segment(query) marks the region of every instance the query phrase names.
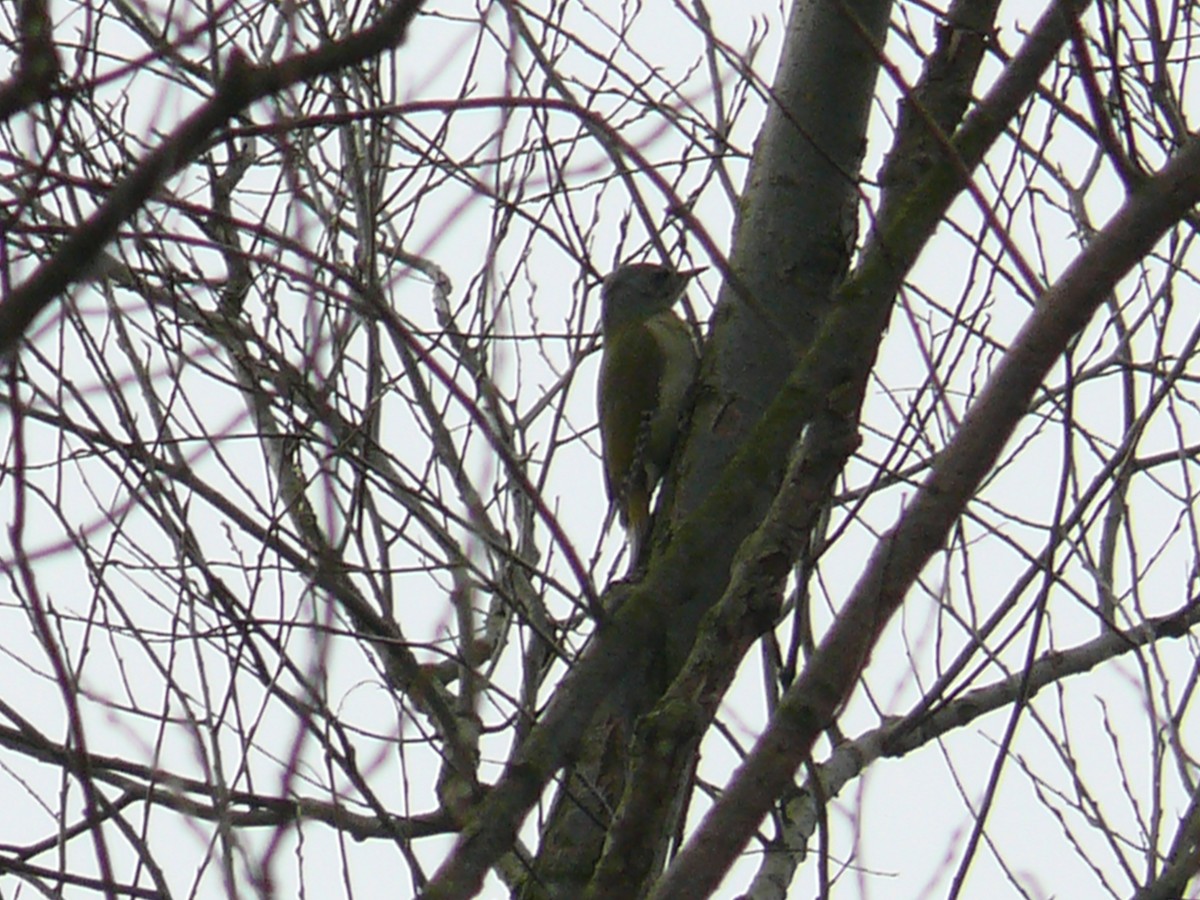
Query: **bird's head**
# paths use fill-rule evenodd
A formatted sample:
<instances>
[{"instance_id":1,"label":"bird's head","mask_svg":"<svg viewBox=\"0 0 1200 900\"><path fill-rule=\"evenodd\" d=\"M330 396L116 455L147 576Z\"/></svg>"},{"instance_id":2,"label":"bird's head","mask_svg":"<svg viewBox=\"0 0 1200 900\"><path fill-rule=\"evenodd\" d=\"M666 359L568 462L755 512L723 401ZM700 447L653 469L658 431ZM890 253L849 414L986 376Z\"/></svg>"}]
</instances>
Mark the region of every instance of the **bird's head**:
<instances>
[{"instance_id":1,"label":"bird's head","mask_svg":"<svg viewBox=\"0 0 1200 900\"><path fill-rule=\"evenodd\" d=\"M605 333L611 333L613 329L629 323L643 321L669 308L678 300L689 280L703 268L679 271L664 265L652 263L633 263L621 266L604 278L601 294L602 308L602 326Z\"/></svg>"}]
</instances>

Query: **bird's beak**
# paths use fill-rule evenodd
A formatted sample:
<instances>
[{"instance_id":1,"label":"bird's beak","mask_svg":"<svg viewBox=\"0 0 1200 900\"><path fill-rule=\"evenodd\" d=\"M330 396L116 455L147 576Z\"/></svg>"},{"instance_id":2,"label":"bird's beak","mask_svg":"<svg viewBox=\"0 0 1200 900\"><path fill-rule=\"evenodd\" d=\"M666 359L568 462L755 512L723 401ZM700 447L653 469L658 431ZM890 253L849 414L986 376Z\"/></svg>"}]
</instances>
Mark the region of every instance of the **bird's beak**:
<instances>
[{"instance_id":1,"label":"bird's beak","mask_svg":"<svg viewBox=\"0 0 1200 900\"><path fill-rule=\"evenodd\" d=\"M697 268L679 271L677 274L681 277L689 279L707 270L708 266L702 266Z\"/></svg>"}]
</instances>

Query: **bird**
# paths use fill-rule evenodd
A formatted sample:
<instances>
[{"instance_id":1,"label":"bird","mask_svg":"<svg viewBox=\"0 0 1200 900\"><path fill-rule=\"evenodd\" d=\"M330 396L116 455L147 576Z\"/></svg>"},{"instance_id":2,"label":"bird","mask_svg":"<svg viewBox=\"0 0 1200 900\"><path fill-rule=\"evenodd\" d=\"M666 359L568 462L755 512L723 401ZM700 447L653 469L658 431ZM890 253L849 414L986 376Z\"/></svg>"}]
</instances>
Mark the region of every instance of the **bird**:
<instances>
[{"instance_id":1,"label":"bird","mask_svg":"<svg viewBox=\"0 0 1200 900\"><path fill-rule=\"evenodd\" d=\"M650 502L654 491L667 471L682 428L681 420L698 365L697 349L687 326L672 309L689 282L701 269L681 270L655 263L630 263L620 266L603 279L601 294L601 328L603 343L597 397L605 483L610 503L615 509L630 541L633 564L638 565L650 531Z\"/></svg>"}]
</instances>

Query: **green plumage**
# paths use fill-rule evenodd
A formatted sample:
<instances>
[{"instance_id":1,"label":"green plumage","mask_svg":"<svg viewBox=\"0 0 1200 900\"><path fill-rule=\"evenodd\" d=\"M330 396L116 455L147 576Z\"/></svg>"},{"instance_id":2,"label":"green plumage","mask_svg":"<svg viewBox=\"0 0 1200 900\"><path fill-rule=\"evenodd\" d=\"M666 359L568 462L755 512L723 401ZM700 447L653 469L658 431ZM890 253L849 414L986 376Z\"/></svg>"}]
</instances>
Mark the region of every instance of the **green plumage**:
<instances>
[{"instance_id":1,"label":"green plumage","mask_svg":"<svg viewBox=\"0 0 1200 900\"><path fill-rule=\"evenodd\" d=\"M605 279L602 293L604 345L598 388L598 402L607 492L634 546L635 559L644 543L650 527L649 507L652 494L668 468L678 438L686 397L696 373L696 352L689 330L671 309L695 271L679 272L654 264L634 264L621 267Z\"/></svg>"}]
</instances>

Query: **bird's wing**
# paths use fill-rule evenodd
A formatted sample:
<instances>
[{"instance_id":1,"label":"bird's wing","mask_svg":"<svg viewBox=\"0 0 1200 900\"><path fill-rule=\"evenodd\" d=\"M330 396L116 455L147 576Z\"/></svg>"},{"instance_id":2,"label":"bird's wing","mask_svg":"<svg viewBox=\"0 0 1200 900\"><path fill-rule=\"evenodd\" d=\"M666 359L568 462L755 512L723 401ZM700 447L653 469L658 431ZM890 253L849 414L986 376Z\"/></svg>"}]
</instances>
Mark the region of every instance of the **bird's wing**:
<instances>
[{"instance_id":1,"label":"bird's wing","mask_svg":"<svg viewBox=\"0 0 1200 900\"><path fill-rule=\"evenodd\" d=\"M644 465L638 459L639 453L644 453L649 419L658 404L658 393L664 365L662 350L655 335L642 323L624 326L607 339L601 366L598 403L602 438L605 447L606 483L610 498L616 499L633 488L645 489Z\"/></svg>"}]
</instances>

